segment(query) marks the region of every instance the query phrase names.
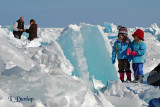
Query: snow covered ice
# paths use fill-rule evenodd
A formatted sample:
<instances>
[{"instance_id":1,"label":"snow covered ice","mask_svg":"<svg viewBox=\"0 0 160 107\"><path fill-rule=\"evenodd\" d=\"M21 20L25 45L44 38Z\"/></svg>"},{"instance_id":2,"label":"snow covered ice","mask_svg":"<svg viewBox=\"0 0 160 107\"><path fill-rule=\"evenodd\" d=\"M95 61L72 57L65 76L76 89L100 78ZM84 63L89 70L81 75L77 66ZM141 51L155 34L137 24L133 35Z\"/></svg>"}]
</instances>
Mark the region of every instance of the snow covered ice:
<instances>
[{"instance_id":1,"label":"snow covered ice","mask_svg":"<svg viewBox=\"0 0 160 107\"><path fill-rule=\"evenodd\" d=\"M143 84L123 83L117 80L118 76L116 70L118 65L112 66L110 57L113 43L117 36L117 26L112 23L105 23L105 27L98 25L82 24L78 25L70 25L66 28L38 28L38 38L30 42L26 39L28 35L24 33L21 40L14 38L11 26L0 26L0 99L0 107L147 107L150 99L160 97L160 90L156 87L151 86L146 83L146 78L148 74L160 61L160 41L159 43L160 28L156 24L152 24L150 28L142 28L145 32L145 42L147 45L147 61L144 65L144 71L145 75ZM16 96L23 98L29 97L34 99L32 103L28 101L13 102L8 99L11 95L14 101L16 100ZM131 35L138 27L134 28L128 28L129 38L133 39ZM105 86L106 90L102 93L100 90ZM98 72L103 73L97 75ZM107 32L106 26L109 30ZM109 85L105 85L109 82Z\"/></svg>"}]
</instances>

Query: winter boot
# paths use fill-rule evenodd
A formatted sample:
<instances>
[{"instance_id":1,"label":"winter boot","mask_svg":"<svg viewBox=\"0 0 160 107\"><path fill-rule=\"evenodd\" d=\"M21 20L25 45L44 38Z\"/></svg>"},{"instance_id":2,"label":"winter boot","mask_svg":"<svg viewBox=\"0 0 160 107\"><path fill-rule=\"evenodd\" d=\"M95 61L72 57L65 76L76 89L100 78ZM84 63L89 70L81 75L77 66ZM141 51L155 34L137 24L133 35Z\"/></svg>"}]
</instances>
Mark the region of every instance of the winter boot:
<instances>
[{"instance_id":1,"label":"winter boot","mask_svg":"<svg viewBox=\"0 0 160 107\"><path fill-rule=\"evenodd\" d=\"M134 82L137 83L142 83L143 81L143 76L142 75L138 75L138 79Z\"/></svg>"},{"instance_id":2,"label":"winter boot","mask_svg":"<svg viewBox=\"0 0 160 107\"><path fill-rule=\"evenodd\" d=\"M126 73L127 77L126 83L127 81L127 83L131 82L131 73Z\"/></svg>"},{"instance_id":3,"label":"winter boot","mask_svg":"<svg viewBox=\"0 0 160 107\"><path fill-rule=\"evenodd\" d=\"M124 73L120 72L119 71L120 79L123 83L124 81Z\"/></svg>"},{"instance_id":4,"label":"winter boot","mask_svg":"<svg viewBox=\"0 0 160 107\"><path fill-rule=\"evenodd\" d=\"M134 75L134 79L133 81L135 84L138 79L138 75Z\"/></svg>"}]
</instances>

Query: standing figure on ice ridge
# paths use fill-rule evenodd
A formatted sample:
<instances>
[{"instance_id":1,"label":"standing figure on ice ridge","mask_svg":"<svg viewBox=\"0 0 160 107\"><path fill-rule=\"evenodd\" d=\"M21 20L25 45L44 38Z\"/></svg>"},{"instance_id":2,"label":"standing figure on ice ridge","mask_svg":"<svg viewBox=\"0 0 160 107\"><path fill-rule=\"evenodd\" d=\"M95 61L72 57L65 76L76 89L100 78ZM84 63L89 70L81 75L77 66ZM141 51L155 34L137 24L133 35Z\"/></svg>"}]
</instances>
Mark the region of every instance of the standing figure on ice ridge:
<instances>
[{"instance_id":1,"label":"standing figure on ice ridge","mask_svg":"<svg viewBox=\"0 0 160 107\"><path fill-rule=\"evenodd\" d=\"M28 40L32 41L33 39L37 38L37 25L34 19L31 19L30 21L30 25L31 25L29 29L25 29L24 31L28 33L29 33L29 35Z\"/></svg>"},{"instance_id":2,"label":"standing figure on ice ridge","mask_svg":"<svg viewBox=\"0 0 160 107\"><path fill-rule=\"evenodd\" d=\"M13 34L15 38L20 39L21 39L21 36L24 30L24 17L20 17L20 19L15 22L13 28Z\"/></svg>"},{"instance_id":3,"label":"standing figure on ice ridge","mask_svg":"<svg viewBox=\"0 0 160 107\"><path fill-rule=\"evenodd\" d=\"M117 29L119 30L118 37L119 38L115 41L112 52L112 64L114 64L116 60L116 56L117 56L118 62L118 66L119 70L118 70L120 77L120 79L123 83L124 81L124 73L126 73L127 77L126 83L127 82L131 82L131 77L130 62L129 64L130 60L130 59L128 55L126 55L126 51L129 46L130 42L129 38L127 37L128 35L127 29L124 27L119 26Z\"/></svg>"},{"instance_id":4,"label":"standing figure on ice ridge","mask_svg":"<svg viewBox=\"0 0 160 107\"><path fill-rule=\"evenodd\" d=\"M144 41L144 33L141 29L137 29L132 35L134 39L130 46L131 47L127 49L127 53L125 54L132 56L132 66L134 73L134 81L132 82L137 83L142 83L143 81L144 74L143 73L143 63L147 62L146 61L145 52L146 54L146 44L142 41Z\"/></svg>"}]
</instances>

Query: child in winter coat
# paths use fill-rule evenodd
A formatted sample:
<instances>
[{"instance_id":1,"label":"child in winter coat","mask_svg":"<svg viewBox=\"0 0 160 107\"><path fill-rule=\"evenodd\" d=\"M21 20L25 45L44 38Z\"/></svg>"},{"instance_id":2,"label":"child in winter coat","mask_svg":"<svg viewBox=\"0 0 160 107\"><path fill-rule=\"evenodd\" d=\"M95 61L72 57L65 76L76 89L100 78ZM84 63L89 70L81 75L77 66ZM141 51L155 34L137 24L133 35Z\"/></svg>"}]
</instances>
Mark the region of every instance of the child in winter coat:
<instances>
[{"instance_id":1,"label":"child in winter coat","mask_svg":"<svg viewBox=\"0 0 160 107\"><path fill-rule=\"evenodd\" d=\"M128 34L127 29L125 27L121 27L117 30L119 30L118 37L119 38L115 41L112 52L112 64L114 64L116 59L116 55L117 56L118 62L118 66L119 70L118 70L120 77L120 79L123 83L124 81L124 73L126 72L127 77L127 81L125 82L131 82L131 73L129 60L129 56L126 55L126 51L129 46L130 42L130 41L127 36Z\"/></svg>"},{"instance_id":2,"label":"child in winter coat","mask_svg":"<svg viewBox=\"0 0 160 107\"><path fill-rule=\"evenodd\" d=\"M125 54L133 56L132 57L132 66L134 73L134 81L132 82L136 83L141 82L142 84L143 80L143 76L144 78L143 71L143 62L144 64L146 60L145 56L146 50L146 44L142 41L144 41L144 33L141 29L137 29L132 35L134 39L130 46L131 47L127 49L127 53Z\"/></svg>"}]
</instances>

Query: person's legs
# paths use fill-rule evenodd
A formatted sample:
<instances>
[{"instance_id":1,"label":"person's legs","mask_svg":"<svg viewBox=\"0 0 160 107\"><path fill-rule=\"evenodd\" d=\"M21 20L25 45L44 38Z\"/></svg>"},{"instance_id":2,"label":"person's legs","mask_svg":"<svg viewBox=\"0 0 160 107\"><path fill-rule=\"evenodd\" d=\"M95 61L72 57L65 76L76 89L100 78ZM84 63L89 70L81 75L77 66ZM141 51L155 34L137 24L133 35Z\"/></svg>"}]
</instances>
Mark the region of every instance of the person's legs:
<instances>
[{"instance_id":1,"label":"person's legs","mask_svg":"<svg viewBox=\"0 0 160 107\"><path fill-rule=\"evenodd\" d=\"M132 82L135 82L138 78L138 64L137 63L133 63L132 66L132 68L134 72L134 81Z\"/></svg>"},{"instance_id":2,"label":"person's legs","mask_svg":"<svg viewBox=\"0 0 160 107\"><path fill-rule=\"evenodd\" d=\"M21 35L15 34L14 37L18 39L21 39Z\"/></svg>"},{"instance_id":3,"label":"person's legs","mask_svg":"<svg viewBox=\"0 0 160 107\"><path fill-rule=\"evenodd\" d=\"M118 70L120 77L120 79L123 83L124 81L124 61L125 60L121 59L119 61L118 59L118 64L119 72Z\"/></svg>"},{"instance_id":4,"label":"person's legs","mask_svg":"<svg viewBox=\"0 0 160 107\"><path fill-rule=\"evenodd\" d=\"M121 81L124 82L124 72L119 72L120 78Z\"/></svg>"},{"instance_id":5,"label":"person's legs","mask_svg":"<svg viewBox=\"0 0 160 107\"><path fill-rule=\"evenodd\" d=\"M19 39L21 39L21 35L19 35Z\"/></svg>"},{"instance_id":6,"label":"person's legs","mask_svg":"<svg viewBox=\"0 0 160 107\"><path fill-rule=\"evenodd\" d=\"M131 76L130 63L129 64L128 59L125 59L124 62L124 69L126 73L127 77L127 80L131 82Z\"/></svg>"},{"instance_id":7,"label":"person's legs","mask_svg":"<svg viewBox=\"0 0 160 107\"><path fill-rule=\"evenodd\" d=\"M20 39L18 35L14 35L15 38Z\"/></svg>"},{"instance_id":8,"label":"person's legs","mask_svg":"<svg viewBox=\"0 0 160 107\"><path fill-rule=\"evenodd\" d=\"M137 65L137 79L133 82L137 83L141 82L142 84L143 80L143 75L144 77L143 72L143 63L139 63L135 64Z\"/></svg>"},{"instance_id":9,"label":"person's legs","mask_svg":"<svg viewBox=\"0 0 160 107\"><path fill-rule=\"evenodd\" d=\"M144 77L143 70L143 63L139 63L138 66L138 75L142 75L140 76Z\"/></svg>"},{"instance_id":10,"label":"person's legs","mask_svg":"<svg viewBox=\"0 0 160 107\"><path fill-rule=\"evenodd\" d=\"M134 76L138 74L137 65L138 64L134 63L132 64L132 68L134 72Z\"/></svg>"},{"instance_id":11,"label":"person's legs","mask_svg":"<svg viewBox=\"0 0 160 107\"><path fill-rule=\"evenodd\" d=\"M127 78L127 82L131 82L131 72L126 72Z\"/></svg>"}]
</instances>

